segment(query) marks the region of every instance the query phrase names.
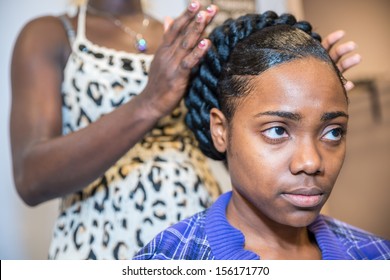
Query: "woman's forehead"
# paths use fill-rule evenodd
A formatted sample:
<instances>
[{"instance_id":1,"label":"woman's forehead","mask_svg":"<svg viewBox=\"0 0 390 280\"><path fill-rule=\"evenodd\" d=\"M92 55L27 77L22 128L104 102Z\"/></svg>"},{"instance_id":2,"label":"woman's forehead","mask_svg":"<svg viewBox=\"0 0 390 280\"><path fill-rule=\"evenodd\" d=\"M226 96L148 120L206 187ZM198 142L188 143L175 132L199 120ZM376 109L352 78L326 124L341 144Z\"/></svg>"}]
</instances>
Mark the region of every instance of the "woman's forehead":
<instances>
[{"instance_id":1,"label":"woman's forehead","mask_svg":"<svg viewBox=\"0 0 390 280\"><path fill-rule=\"evenodd\" d=\"M288 108L297 110L301 107L308 106L313 106L313 108L321 106L328 106L346 110L347 106L347 101L345 97L344 89L337 74L330 65L315 58L304 58L275 66L255 77L250 80L250 90L248 96L241 102L238 107L254 105L263 107L268 106L279 108Z\"/></svg>"}]
</instances>

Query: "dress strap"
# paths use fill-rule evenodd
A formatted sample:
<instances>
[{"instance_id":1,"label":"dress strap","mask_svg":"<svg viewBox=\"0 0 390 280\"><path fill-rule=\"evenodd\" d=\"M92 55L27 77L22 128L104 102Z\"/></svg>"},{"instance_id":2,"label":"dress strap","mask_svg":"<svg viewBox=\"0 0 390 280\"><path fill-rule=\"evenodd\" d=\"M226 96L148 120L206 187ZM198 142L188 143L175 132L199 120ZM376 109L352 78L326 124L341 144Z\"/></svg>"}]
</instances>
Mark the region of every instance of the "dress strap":
<instances>
[{"instance_id":1,"label":"dress strap","mask_svg":"<svg viewBox=\"0 0 390 280\"><path fill-rule=\"evenodd\" d=\"M77 31L77 35L78 39L86 40L85 39L85 34L86 16L87 7L86 3L81 5L80 5L79 9L78 18Z\"/></svg>"},{"instance_id":2,"label":"dress strap","mask_svg":"<svg viewBox=\"0 0 390 280\"><path fill-rule=\"evenodd\" d=\"M74 40L75 42L76 35L75 31L69 19L65 15L61 15L59 18L61 21L67 33L70 44L73 45Z\"/></svg>"},{"instance_id":3,"label":"dress strap","mask_svg":"<svg viewBox=\"0 0 390 280\"><path fill-rule=\"evenodd\" d=\"M64 15L62 15L59 17L68 35L69 40L72 46L76 39L83 41L85 40L85 34L86 16L86 12L87 8L86 4L84 4L79 6L78 12L77 25L77 34L75 31L69 19L69 18Z\"/></svg>"}]
</instances>

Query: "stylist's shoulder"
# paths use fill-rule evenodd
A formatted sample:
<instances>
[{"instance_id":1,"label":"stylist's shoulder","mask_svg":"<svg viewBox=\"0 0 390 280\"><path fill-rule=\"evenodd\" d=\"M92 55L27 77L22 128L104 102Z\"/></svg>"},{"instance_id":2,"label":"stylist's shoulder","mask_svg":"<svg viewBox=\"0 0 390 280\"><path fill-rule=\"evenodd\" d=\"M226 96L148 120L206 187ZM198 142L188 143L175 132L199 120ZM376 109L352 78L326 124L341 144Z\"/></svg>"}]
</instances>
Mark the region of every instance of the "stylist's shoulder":
<instances>
[{"instance_id":1,"label":"stylist's shoulder","mask_svg":"<svg viewBox=\"0 0 390 280\"><path fill-rule=\"evenodd\" d=\"M68 42L67 34L59 17L53 16L42 16L33 19L26 23L18 35L13 51L21 55L45 54L46 56L59 55L64 51Z\"/></svg>"}]
</instances>

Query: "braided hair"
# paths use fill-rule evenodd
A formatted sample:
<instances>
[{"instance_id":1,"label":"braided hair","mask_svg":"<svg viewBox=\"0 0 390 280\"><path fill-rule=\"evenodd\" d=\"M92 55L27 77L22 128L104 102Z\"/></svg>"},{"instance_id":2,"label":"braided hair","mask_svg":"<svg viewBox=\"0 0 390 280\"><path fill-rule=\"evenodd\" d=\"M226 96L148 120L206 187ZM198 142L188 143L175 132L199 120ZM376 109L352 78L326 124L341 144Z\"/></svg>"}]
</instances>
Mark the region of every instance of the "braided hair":
<instances>
[{"instance_id":1,"label":"braided hair","mask_svg":"<svg viewBox=\"0 0 390 280\"><path fill-rule=\"evenodd\" d=\"M229 123L238 104L237 99L244 97L250 92L250 79L255 77L271 67L290 61L306 57L316 57L332 66L342 82L342 76L327 52L320 44L321 38L317 33L313 32L310 23L303 21L297 21L292 14L283 14L279 16L274 11L269 11L262 14L248 14L235 19L229 19L212 31L209 37L212 44L202 61L193 74L185 101L188 111L186 118L186 124L194 133L200 148L205 155L216 160L225 160L225 154L216 150L213 144L210 131L210 111L213 107L221 110Z\"/></svg>"}]
</instances>

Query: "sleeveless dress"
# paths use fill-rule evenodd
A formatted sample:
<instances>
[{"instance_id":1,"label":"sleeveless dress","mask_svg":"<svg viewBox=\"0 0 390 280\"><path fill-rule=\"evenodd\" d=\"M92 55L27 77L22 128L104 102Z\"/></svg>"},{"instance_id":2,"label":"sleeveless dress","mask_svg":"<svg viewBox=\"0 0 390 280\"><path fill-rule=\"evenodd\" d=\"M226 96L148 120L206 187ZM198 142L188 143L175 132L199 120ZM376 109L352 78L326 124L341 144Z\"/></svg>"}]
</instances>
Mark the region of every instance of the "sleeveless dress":
<instances>
[{"instance_id":1,"label":"sleeveless dress","mask_svg":"<svg viewBox=\"0 0 390 280\"><path fill-rule=\"evenodd\" d=\"M161 231L176 222L208 207L221 192L217 182L212 175L205 157L200 151L193 136L184 124L185 107L182 103L168 116L161 119L152 130L99 178L82 190L62 198L60 205L60 214L55 222L52 240L49 251L49 259L131 259L135 253ZM72 51L65 67L62 88L63 135L68 134L83 128L127 102L140 93L146 84L152 55L129 53L99 46L89 41L85 36L86 6L81 6L79 11L77 33L73 29L66 17L61 17L71 42Z\"/></svg>"}]
</instances>

